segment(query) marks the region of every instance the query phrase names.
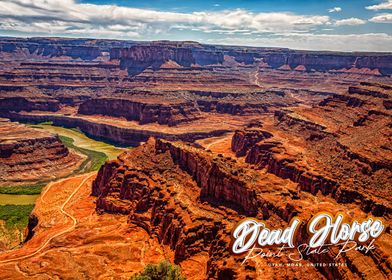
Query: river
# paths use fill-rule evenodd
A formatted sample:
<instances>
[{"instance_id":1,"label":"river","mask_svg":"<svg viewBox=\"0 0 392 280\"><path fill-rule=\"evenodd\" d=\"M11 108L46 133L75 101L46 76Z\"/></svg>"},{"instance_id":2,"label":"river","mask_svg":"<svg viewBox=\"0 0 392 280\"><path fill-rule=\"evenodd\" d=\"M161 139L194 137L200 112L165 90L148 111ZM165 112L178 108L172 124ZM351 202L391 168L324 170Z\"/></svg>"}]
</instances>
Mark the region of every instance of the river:
<instances>
[{"instance_id":1,"label":"river","mask_svg":"<svg viewBox=\"0 0 392 280\"><path fill-rule=\"evenodd\" d=\"M40 127L52 133L62 135L73 139L74 141L73 145L83 148L96 151L105 153L108 157L109 160L117 158L118 155L124 151L124 149L112 145L107 143L95 140L76 130L47 124L34 125L34 127Z\"/></svg>"},{"instance_id":2,"label":"river","mask_svg":"<svg viewBox=\"0 0 392 280\"><path fill-rule=\"evenodd\" d=\"M35 200L40 196L38 195L22 195L4 194L0 194L0 205L12 204L21 205L35 204Z\"/></svg>"}]
</instances>

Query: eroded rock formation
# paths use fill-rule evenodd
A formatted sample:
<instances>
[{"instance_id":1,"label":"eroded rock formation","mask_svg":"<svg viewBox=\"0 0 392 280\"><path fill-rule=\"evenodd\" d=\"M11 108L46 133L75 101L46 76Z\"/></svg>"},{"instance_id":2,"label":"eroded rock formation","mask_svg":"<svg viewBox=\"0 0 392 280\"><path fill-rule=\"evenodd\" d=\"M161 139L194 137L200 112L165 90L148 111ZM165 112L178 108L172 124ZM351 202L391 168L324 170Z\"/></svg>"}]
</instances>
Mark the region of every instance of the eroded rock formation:
<instances>
[{"instance_id":1,"label":"eroded rock formation","mask_svg":"<svg viewBox=\"0 0 392 280\"><path fill-rule=\"evenodd\" d=\"M350 88L346 94L337 94L327 98L314 108L290 111L275 111L275 125L261 128L257 130L253 128L242 131L238 131L234 134L231 148L239 156L246 156L245 161L280 177L297 183L301 190L310 192L315 195L319 191L324 195L330 195L341 203L354 203L359 204L362 210L377 216L391 216L392 210L389 200L384 198L391 190L389 180L392 170L392 162L390 158L390 151L387 147L390 143L389 134L391 130L389 125L391 116L383 104L391 98L389 87L373 84L367 84L356 88ZM268 133L269 138L263 137L263 133ZM349 136L343 131L352 131ZM370 140L370 134L373 140L377 135L377 141Z\"/></svg>"},{"instance_id":2,"label":"eroded rock formation","mask_svg":"<svg viewBox=\"0 0 392 280\"><path fill-rule=\"evenodd\" d=\"M243 279L261 277L256 268L266 264L267 260L258 258L247 261L246 265L240 265L243 256L235 256L230 251L230 230L243 217L256 217L273 226L287 224L294 215L306 221L316 212L338 210L342 208L337 202L326 198L323 204L315 204L306 193L296 189L290 184L283 185L284 180L269 174L263 174L238 161L178 142L170 142L162 140L150 140L148 143L121 155L118 160L107 163L101 168L93 185L93 195L97 197L97 211L127 215L130 223L140 226L162 243L168 245L174 251L176 263L181 263L204 252L208 252L207 271L206 279ZM358 252L341 256L339 261L349 263L349 270L336 267L305 268L308 274L305 278L318 277L333 279L344 276L357 277L362 274L385 276L392 272L383 268L391 264L381 257L363 255ZM332 262L334 256L332 252L319 256L309 256L309 261ZM377 252L378 256L385 255L386 244L391 236L387 235L381 242ZM305 228L301 228L296 240L297 244L302 244L308 237ZM374 264L364 267L359 264L363 261L370 261ZM352 210L359 216L363 215L359 208L353 207ZM284 257L273 261L284 262L288 260ZM296 274L294 269L288 268L291 276ZM273 269L262 272L269 276ZM274 269L276 275L280 273Z\"/></svg>"}]
</instances>

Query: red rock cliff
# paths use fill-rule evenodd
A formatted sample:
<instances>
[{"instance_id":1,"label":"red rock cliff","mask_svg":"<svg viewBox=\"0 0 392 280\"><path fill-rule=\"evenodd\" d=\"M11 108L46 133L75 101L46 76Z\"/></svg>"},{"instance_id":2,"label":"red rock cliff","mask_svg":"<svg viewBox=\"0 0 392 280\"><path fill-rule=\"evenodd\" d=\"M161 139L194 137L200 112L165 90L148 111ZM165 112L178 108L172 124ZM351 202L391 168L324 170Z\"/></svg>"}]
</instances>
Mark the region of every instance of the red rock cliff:
<instances>
[{"instance_id":1,"label":"red rock cliff","mask_svg":"<svg viewBox=\"0 0 392 280\"><path fill-rule=\"evenodd\" d=\"M160 124L166 124L170 126L173 126L180 123L196 120L201 117L200 116L199 112L192 102L188 102L167 104L160 104L158 102L150 102L134 101L125 99L103 98L91 99L84 102L80 106L78 112L80 114L84 114L89 115L98 114L119 117L124 117L129 120L135 120L142 124L151 123L156 122Z\"/></svg>"}]
</instances>

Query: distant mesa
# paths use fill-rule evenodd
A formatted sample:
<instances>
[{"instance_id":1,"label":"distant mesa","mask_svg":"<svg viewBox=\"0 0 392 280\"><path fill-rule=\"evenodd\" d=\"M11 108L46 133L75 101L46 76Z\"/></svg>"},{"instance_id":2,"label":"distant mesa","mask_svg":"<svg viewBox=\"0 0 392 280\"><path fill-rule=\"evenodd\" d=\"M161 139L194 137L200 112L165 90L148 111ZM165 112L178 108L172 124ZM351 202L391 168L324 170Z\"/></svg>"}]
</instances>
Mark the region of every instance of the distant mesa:
<instances>
[{"instance_id":1,"label":"distant mesa","mask_svg":"<svg viewBox=\"0 0 392 280\"><path fill-rule=\"evenodd\" d=\"M233 57L236 62L246 65L253 65L259 61L264 61L270 68L283 70L296 69L300 64L302 69L296 71L311 71L324 72L355 68L360 69L368 69L361 73L373 75L378 72L382 75L392 75L392 55L387 53L357 53L305 51L276 48L246 47L234 46L206 45L195 42L156 41L148 43L144 42L109 40L75 39L47 38L32 38L28 39L16 38L2 38L0 42L0 50L1 56L11 58L33 58L64 59L68 58L76 60L96 61L119 60L121 69L127 69L129 75L134 76L149 68L156 70L167 67L167 61L182 67L217 65L223 65L226 56Z\"/></svg>"}]
</instances>

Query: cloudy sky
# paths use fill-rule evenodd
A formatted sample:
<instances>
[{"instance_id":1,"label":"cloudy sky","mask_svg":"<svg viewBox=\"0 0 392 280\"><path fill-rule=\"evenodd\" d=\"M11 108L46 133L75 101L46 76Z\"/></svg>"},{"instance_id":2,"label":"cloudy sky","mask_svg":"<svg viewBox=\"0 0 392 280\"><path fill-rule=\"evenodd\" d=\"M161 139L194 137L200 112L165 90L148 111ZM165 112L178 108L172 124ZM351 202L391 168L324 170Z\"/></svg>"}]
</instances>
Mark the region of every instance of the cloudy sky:
<instances>
[{"instance_id":1,"label":"cloudy sky","mask_svg":"<svg viewBox=\"0 0 392 280\"><path fill-rule=\"evenodd\" d=\"M392 0L243 0L239 1L223 0L199 0L195 1L181 0L36 0L0 0L0 36L21 36L26 37L43 36L87 37L138 40L190 40L206 43L241 45L286 47L300 49L354 51L392 51Z\"/></svg>"}]
</instances>

